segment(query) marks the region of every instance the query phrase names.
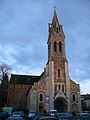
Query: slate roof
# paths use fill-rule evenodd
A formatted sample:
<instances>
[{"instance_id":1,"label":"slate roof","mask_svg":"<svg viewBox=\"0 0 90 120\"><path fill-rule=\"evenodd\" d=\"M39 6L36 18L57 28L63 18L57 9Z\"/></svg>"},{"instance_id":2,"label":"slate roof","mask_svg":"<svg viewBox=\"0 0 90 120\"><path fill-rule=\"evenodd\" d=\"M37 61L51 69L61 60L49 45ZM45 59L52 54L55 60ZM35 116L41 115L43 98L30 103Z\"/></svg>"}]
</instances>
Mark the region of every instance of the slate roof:
<instances>
[{"instance_id":1,"label":"slate roof","mask_svg":"<svg viewBox=\"0 0 90 120\"><path fill-rule=\"evenodd\" d=\"M15 74L11 74L10 83L11 84L20 84L29 85L33 85L35 83L33 82L38 82L40 77L41 76L28 75L21 75Z\"/></svg>"},{"instance_id":2,"label":"slate roof","mask_svg":"<svg viewBox=\"0 0 90 120\"><path fill-rule=\"evenodd\" d=\"M90 99L90 94L82 94L81 97L82 99L86 100Z\"/></svg>"}]
</instances>

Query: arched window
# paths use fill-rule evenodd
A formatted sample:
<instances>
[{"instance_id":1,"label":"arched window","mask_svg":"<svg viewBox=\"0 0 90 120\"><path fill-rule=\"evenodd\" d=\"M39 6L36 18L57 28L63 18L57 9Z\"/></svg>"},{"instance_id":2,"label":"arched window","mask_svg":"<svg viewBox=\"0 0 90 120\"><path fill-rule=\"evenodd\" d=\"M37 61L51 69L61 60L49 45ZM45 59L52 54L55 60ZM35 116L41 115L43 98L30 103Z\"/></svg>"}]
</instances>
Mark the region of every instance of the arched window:
<instances>
[{"instance_id":1,"label":"arched window","mask_svg":"<svg viewBox=\"0 0 90 120\"><path fill-rule=\"evenodd\" d=\"M75 101L75 94L73 94L72 97L73 101Z\"/></svg>"},{"instance_id":2,"label":"arched window","mask_svg":"<svg viewBox=\"0 0 90 120\"><path fill-rule=\"evenodd\" d=\"M57 27L57 34L59 32Z\"/></svg>"},{"instance_id":3,"label":"arched window","mask_svg":"<svg viewBox=\"0 0 90 120\"><path fill-rule=\"evenodd\" d=\"M15 90L15 85L13 87Z\"/></svg>"},{"instance_id":4,"label":"arched window","mask_svg":"<svg viewBox=\"0 0 90 120\"><path fill-rule=\"evenodd\" d=\"M60 69L58 69L58 76L60 79Z\"/></svg>"},{"instance_id":5,"label":"arched window","mask_svg":"<svg viewBox=\"0 0 90 120\"><path fill-rule=\"evenodd\" d=\"M62 52L62 45L60 41L59 44L59 52Z\"/></svg>"},{"instance_id":6,"label":"arched window","mask_svg":"<svg viewBox=\"0 0 90 120\"><path fill-rule=\"evenodd\" d=\"M48 46L48 58L50 55L50 43Z\"/></svg>"},{"instance_id":7,"label":"arched window","mask_svg":"<svg viewBox=\"0 0 90 120\"><path fill-rule=\"evenodd\" d=\"M50 51L50 43L48 46L48 50Z\"/></svg>"},{"instance_id":8,"label":"arched window","mask_svg":"<svg viewBox=\"0 0 90 120\"><path fill-rule=\"evenodd\" d=\"M55 92L57 92L57 84L55 84Z\"/></svg>"},{"instance_id":9,"label":"arched window","mask_svg":"<svg viewBox=\"0 0 90 120\"><path fill-rule=\"evenodd\" d=\"M43 94L41 92L40 97L40 101L43 101Z\"/></svg>"},{"instance_id":10,"label":"arched window","mask_svg":"<svg viewBox=\"0 0 90 120\"><path fill-rule=\"evenodd\" d=\"M60 90L61 89L61 85L59 83L58 89Z\"/></svg>"},{"instance_id":11,"label":"arched window","mask_svg":"<svg viewBox=\"0 0 90 120\"><path fill-rule=\"evenodd\" d=\"M22 84L20 87L21 91L22 89Z\"/></svg>"},{"instance_id":12,"label":"arched window","mask_svg":"<svg viewBox=\"0 0 90 120\"><path fill-rule=\"evenodd\" d=\"M64 92L64 85L62 85L62 92Z\"/></svg>"},{"instance_id":13,"label":"arched window","mask_svg":"<svg viewBox=\"0 0 90 120\"><path fill-rule=\"evenodd\" d=\"M57 50L57 45L55 41L54 43L54 52L58 51Z\"/></svg>"}]
</instances>

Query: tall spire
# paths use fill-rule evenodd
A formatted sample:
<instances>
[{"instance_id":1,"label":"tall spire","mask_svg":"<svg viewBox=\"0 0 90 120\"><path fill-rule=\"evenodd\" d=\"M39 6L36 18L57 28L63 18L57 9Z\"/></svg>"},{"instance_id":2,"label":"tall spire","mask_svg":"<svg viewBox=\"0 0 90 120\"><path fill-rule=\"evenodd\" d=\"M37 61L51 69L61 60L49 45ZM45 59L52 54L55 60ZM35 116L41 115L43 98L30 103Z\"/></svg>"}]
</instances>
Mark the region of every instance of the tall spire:
<instances>
[{"instance_id":1,"label":"tall spire","mask_svg":"<svg viewBox=\"0 0 90 120\"><path fill-rule=\"evenodd\" d=\"M59 24L58 18L56 12L56 8L54 4L54 12L52 22L52 24L57 23Z\"/></svg>"},{"instance_id":2,"label":"tall spire","mask_svg":"<svg viewBox=\"0 0 90 120\"><path fill-rule=\"evenodd\" d=\"M51 25L49 22L49 36L52 34L56 33L63 37L65 37L62 27L63 26L59 24L58 18L56 12L56 7L54 5L54 12L52 21Z\"/></svg>"},{"instance_id":3,"label":"tall spire","mask_svg":"<svg viewBox=\"0 0 90 120\"><path fill-rule=\"evenodd\" d=\"M58 60L59 57L62 58L60 57L65 58L66 57L65 52L65 47L64 43L65 45L64 38L65 38L64 33L62 27L63 26L59 24L58 18L56 13L56 9L54 5L54 12L53 16L52 23L49 23L49 29L47 30L49 30L48 45L48 61L56 59L56 56Z\"/></svg>"}]
</instances>

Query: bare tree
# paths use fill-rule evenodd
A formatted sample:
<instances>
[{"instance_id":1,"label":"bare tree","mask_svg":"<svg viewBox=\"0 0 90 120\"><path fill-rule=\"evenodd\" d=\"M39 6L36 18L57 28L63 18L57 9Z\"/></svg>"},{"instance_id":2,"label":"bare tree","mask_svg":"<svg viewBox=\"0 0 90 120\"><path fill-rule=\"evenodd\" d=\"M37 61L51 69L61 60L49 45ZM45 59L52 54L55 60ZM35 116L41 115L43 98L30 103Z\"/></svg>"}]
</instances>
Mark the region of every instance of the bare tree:
<instances>
[{"instance_id":1,"label":"bare tree","mask_svg":"<svg viewBox=\"0 0 90 120\"><path fill-rule=\"evenodd\" d=\"M3 76L7 73L8 75L8 71L10 68L7 64L3 63L1 63L0 66L0 80L2 81L3 80Z\"/></svg>"},{"instance_id":2,"label":"bare tree","mask_svg":"<svg viewBox=\"0 0 90 120\"><path fill-rule=\"evenodd\" d=\"M3 63L1 64L0 65L0 100L1 106L5 105L7 103L7 99L8 87L8 80L9 80L8 76L10 68L7 64Z\"/></svg>"}]
</instances>

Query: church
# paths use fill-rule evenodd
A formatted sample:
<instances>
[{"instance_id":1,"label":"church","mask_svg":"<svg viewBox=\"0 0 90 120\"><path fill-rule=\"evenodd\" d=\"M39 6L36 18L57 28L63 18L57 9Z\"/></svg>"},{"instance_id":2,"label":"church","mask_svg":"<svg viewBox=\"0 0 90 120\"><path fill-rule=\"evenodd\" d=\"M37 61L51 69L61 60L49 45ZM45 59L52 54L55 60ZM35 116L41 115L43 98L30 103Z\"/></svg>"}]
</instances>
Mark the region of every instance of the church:
<instances>
[{"instance_id":1,"label":"church","mask_svg":"<svg viewBox=\"0 0 90 120\"><path fill-rule=\"evenodd\" d=\"M63 31L62 26L59 22L56 12L56 9L54 9L54 13L53 16L52 21L53 22L49 23L48 30L49 31L48 40L47 45L48 43L48 60L43 73L40 76L38 81L33 84L29 92L28 91L27 103L27 107L29 111L36 111L41 112L44 110L48 111L52 109L56 109L59 112L70 112L77 111L77 112L81 111L81 103L80 88L79 84L75 83L74 81L70 79L68 67L68 62L66 57L65 44L65 36Z\"/></svg>"}]
</instances>

